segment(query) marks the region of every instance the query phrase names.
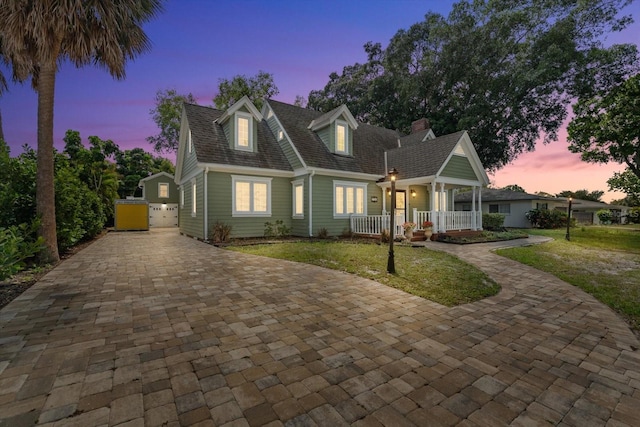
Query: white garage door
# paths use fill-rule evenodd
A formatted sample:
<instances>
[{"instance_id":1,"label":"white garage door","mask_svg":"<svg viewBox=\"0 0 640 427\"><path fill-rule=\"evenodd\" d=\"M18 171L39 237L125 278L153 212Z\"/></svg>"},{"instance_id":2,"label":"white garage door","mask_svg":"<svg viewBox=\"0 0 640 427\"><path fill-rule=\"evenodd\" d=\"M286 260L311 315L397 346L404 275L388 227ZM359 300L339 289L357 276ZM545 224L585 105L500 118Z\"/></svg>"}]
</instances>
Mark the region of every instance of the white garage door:
<instances>
[{"instance_id":1,"label":"white garage door","mask_svg":"<svg viewBox=\"0 0 640 427\"><path fill-rule=\"evenodd\" d=\"M149 227L178 227L178 204L171 204L149 203Z\"/></svg>"}]
</instances>

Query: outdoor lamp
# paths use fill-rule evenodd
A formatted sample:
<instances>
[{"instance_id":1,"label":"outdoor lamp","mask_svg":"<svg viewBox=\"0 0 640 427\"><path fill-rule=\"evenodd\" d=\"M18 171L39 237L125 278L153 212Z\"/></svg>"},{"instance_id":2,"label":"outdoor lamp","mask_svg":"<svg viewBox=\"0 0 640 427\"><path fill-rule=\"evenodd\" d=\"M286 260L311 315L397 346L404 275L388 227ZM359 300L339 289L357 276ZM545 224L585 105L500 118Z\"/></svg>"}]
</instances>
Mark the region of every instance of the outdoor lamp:
<instances>
[{"instance_id":1,"label":"outdoor lamp","mask_svg":"<svg viewBox=\"0 0 640 427\"><path fill-rule=\"evenodd\" d=\"M392 274L395 274L394 249L395 228L396 202L396 198L395 185L398 173L397 168L393 168L388 172L391 184L391 201L390 220L389 243L389 253L388 258L387 271Z\"/></svg>"},{"instance_id":2,"label":"outdoor lamp","mask_svg":"<svg viewBox=\"0 0 640 427\"><path fill-rule=\"evenodd\" d=\"M411 193L412 198L415 198L417 193L416 192L414 188L413 190L412 188Z\"/></svg>"}]
</instances>

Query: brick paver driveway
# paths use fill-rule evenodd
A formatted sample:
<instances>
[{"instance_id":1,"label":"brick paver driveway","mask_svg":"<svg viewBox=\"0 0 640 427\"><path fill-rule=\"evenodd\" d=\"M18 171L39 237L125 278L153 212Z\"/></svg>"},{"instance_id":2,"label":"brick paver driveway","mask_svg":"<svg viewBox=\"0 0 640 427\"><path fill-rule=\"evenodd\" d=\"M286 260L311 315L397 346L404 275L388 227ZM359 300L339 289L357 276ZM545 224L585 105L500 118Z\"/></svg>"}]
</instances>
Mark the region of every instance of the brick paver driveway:
<instances>
[{"instance_id":1,"label":"brick paver driveway","mask_svg":"<svg viewBox=\"0 0 640 427\"><path fill-rule=\"evenodd\" d=\"M0 417L2 425L193 425L421 425L638 425L640 418L640 345L621 320L591 297L550 276L493 255L480 245L473 249L451 249L485 269L504 286L498 297L451 309L360 278L321 268L227 252L168 231L145 233L111 233L62 264L0 312Z\"/></svg>"}]
</instances>

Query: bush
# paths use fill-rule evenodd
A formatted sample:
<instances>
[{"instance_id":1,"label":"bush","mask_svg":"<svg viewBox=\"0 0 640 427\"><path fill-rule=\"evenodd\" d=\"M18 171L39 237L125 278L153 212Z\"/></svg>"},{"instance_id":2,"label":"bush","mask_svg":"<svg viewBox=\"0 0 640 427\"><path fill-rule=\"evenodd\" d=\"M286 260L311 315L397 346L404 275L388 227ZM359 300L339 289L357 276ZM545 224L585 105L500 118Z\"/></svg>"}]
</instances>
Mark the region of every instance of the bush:
<instances>
[{"instance_id":1,"label":"bush","mask_svg":"<svg viewBox=\"0 0 640 427\"><path fill-rule=\"evenodd\" d=\"M353 234L351 230L347 228L344 228L341 233L341 237L345 239L352 238L353 236Z\"/></svg>"},{"instance_id":2,"label":"bush","mask_svg":"<svg viewBox=\"0 0 640 427\"><path fill-rule=\"evenodd\" d=\"M35 256L43 247L44 240L40 237L34 240L35 231L39 223L35 222L31 225L23 224L6 228L0 228L0 280L3 280L22 270L26 264L25 261Z\"/></svg>"},{"instance_id":3,"label":"bush","mask_svg":"<svg viewBox=\"0 0 640 427\"><path fill-rule=\"evenodd\" d=\"M497 213L482 213L482 225L484 229L494 231L500 231L504 229L504 225L505 215Z\"/></svg>"},{"instance_id":4,"label":"bush","mask_svg":"<svg viewBox=\"0 0 640 427\"><path fill-rule=\"evenodd\" d=\"M279 238L284 237L290 235L290 228L285 225L283 220L276 220L275 224L268 222L265 223L265 227L264 236L270 238Z\"/></svg>"},{"instance_id":5,"label":"bush","mask_svg":"<svg viewBox=\"0 0 640 427\"><path fill-rule=\"evenodd\" d=\"M639 224L640 224L640 207L633 207L635 208L630 208L626 217L628 223Z\"/></svg>"},{"instance_id":6,"label":"bush","mask_svg":"<svg viewBox=\"0 0 640 427\"><path fill-rule=\"evenodd\" d=\"M557 210L539 210L535 209L529 211L525 214L528 220L531 222L532 226L544 229L552 229L566 227L567 223L567 213ZM575 218L572 218L571 223L571 227L575 226Z\"/></svg>"},{"instance_id":7,"label":"bush","mask_svg":"<svg viewBox=\"0 0 640 427\"><path fill-rule=\"evenodd\" d=\"M106 219L100 199L97 194L92 191L69 169L60 169L55 176L57 237L59 250L63 253L80 242L94 237L103 229Z\"/></svg>"},{"instance_id":8,"label":"bush","mask_svg":"<svg viewBox=\"0 0 640 427\"><path fill-rule=\"evenodd\" d=\"M388 229L383 229L381 233L381 238L380 236L381 242L382 243L389 243L390 239L390 234Z\"/></svg>"},{"instance_id":9,"label":"bush","mask_svg":"<svg viewBox=\"0 0 640 427\"><path fill-rule=\"evenodd\" d=\"M613 215L611 211L607 209L601 209L596 212L596 214L602 224L611 224L613 217Z\"/></svg>"},{"instance_id":10,"label":"bush","mask_svg":"<svg viewBox=\"0 0 640 427\"><path fill-rule=\"evenodd\" d=\"M232 226L223 223L217 220L214 225L211 233L210 238L214 243L226 243L230 241L230 237L232 229Z\"/></svg>"},{"instance_id":11,"label":"bush","mask_svg":"<svg viewBox=\"0 0 640 427\"><path fill-rule=\"evenodd\" d=\"M320 228L316 236L321 239L326 239L329 237L329 233L327 229L325 228Z\"/></svg>"}]
</instances>

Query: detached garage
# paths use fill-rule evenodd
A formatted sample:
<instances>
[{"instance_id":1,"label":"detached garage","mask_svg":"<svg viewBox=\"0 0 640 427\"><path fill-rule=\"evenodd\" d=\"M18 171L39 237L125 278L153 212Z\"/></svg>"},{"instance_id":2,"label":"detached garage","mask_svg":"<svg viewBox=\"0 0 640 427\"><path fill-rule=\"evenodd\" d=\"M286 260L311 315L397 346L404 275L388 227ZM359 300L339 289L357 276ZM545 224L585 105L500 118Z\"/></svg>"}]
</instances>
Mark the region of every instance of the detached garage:
<instances>
[{"instance_id":1,"label":"detached garage","mask_svg":"<svg viewBox=\"0 0 640 427\"><path fill-rule=\"evenodd\" d=\"M174 176L165 172L161 172L143 179L139 181L139 185L142 189L142 198L148 202L149 210L148 212L149 226L157 228L164 227L178 227L178 207L179 197L178 188L174 181Z\"/></svg>"}]
</instances>

